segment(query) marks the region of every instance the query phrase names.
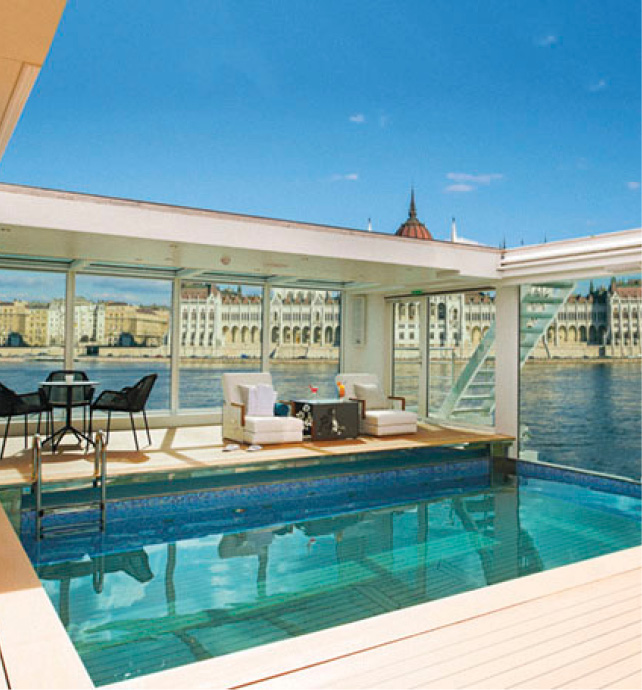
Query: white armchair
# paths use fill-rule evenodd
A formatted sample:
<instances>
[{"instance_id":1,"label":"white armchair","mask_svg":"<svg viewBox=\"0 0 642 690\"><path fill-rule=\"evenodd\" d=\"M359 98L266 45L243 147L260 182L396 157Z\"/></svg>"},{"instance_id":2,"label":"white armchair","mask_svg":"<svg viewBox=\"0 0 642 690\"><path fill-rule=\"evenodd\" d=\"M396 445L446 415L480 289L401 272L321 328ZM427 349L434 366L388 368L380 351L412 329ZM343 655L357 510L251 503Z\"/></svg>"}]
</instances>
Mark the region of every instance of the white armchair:
<instances>
[{"instance_id":1,"label":"white armchair","mask_svg":"<svg viewBox=\"0 0 642 690\"><path fill-rule=\"evenodd\" d=\"M272 379L270 373L224 373L222 379L224 396L223 417L223 438L241 443L252 444L273 444L303 442L303 422L299 418L275 416L273 409L273 400L266 410L255 410L248 406L248 397L251 387L262 386L272 387Z\"/></svg>"},{"instance_id":2,"label":"white armchair","mask_svg":"<svg viewBox=\"0 0 642 690\"><path fill-rule=\"evenodd\" d=\"M360 433L376 436L381 436L413 433L417 433L417 415L413 412L405 410L405 398L398 396L385 396L376 376L371 374L359 373L355 374L341 373L336 376L336 382L341 382L345 387L345 398L357 400L359 405ZM391 404L394 400L400 404L401 409L393 409Z\"/></svg>"}]
</instances>

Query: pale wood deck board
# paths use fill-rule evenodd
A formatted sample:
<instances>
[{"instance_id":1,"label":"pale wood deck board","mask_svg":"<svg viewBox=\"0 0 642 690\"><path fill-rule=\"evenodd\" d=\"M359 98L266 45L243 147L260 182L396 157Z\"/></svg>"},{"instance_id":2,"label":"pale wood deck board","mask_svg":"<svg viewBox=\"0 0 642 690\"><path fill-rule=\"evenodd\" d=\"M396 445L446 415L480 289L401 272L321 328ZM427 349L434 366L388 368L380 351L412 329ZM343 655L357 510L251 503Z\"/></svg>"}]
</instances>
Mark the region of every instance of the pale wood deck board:
<instances>
[{"instance_id":1,"label":"pale wood deck board","mask_svg":"<svg viewBox=\"0 0 642 690\"><path fill-rule=\"evenodd\" d=\"M536 639L546 640L546 635L555 636L559 639L590 624L596 602L605 615L628 612L640 604L639 586L631 589L638 595L631 597L631 590L618 595L617 591L610 592L606 597L594 597L585 587L569 593L569 603L580 598L580 602L562 606L557 599L536 601L521 605L517 613L511 609L471 620L464 631L458 626L443 629L437 634L428 633L397 645L393 644L379 649L335 661L319 674L309 672L305 679L305 687L327 687L330 680L335 687L379 687L378 683L389 681L389 686L384 683L381 687L407 687L404 679L410 672L419 670L422 675L440 663L439 673L444 673L444 665L451 662L457 670L462 668L462 649L466 650L466 666L503 655L508 645L532 645ZM276 682L275 687L297 687L301 680L293 677L289 683L285 678ZM609 581L605 589L616 589L620 585Z\"/></svg>"},{"instance_id":2,"label":"pale wood deck board","mask_svg":"<svg viewBox=\"0 0 642 690\"><path fill-rule=\"evenodd\" d=\"M411 676L417 674L421 680L432 674L437 677L446 676L451 669L455 671L470 667L473 676L483 678L483 668L486 664L493 670L506 654L511 653L515 655L525 649L530 652L537 643L545 642L548 635L562 641L566 635L576 633L590 623L590 610L577 618L566 620L567 613L559 610L555 616L546 616L544 611L537 622L532 618L524 624L518 619L511 627L510 617L515 617L513 612L502 617L501 613L471 622L464 633L458 625L437 635L428 634L423 638L404 643L404 650L396 650L393 645L388 651L388 659L397 657L396 662L386 664L379 653L376 660L376 670L365 674L359 674L359 687L414 687ZM337 686L353 687L357 680L354 676L337 677ZM496 687L500 681L493 680L488 687ZM475 629L475 636L468 636L469 628ZM626 602L626 611L630 608L632 602ZM475 682L480 688L484 685ZM634 602L639 603L639 596Z\"/></svg>"},{"instance_id":3,"label":"pale wood deck board","mask_svg":"<svg viewBox=\"0 0 642 690\"><path fill-rule=\"evenodd\" d=\"M2 507L0 507L0 606L0 650L9 688L94 688L90 678L46 593L43 588Z\"/></svg>"},{"instance_id":4,"label":"pale wood deck board","mask_svg":"<svg viewBox=\"0 0 642 690\"><path fill-rule=\"evenodd\" d=\"M613 690L638 690L642 685L642 671L638 671L638 672L628 675L608 684L602 687L607 687Z\"/></svg>"},{"instance_id":5,"label":"pale wood deck board","mask_svg":"<svg viewBox=\"0 0 642 690\"><path fill-rule=\"evenodd\" d=\"M633 571L505 610L399 642L258 683L252 686L265 690L269 688L464 688L469 687L496 688L528 687L532 688L579 687L610 687L609 682L620 682L640 671L640 572Z\"/></svg>"},{"instance_id":6,"label":"pale wood deck board","mask_svg":"<svg viewBox=\"0 0 642 690\"><path fill-rule=\"evenodd\" d=\"M510 437L499 434L488 434L435 426L421 426L417 434L377 438L364 436L357 439L331 442L310 442L265 446L262 451L248 453L245 449L224 453L220 426L152 429L152 445L135 452L131 431L112 431L108 452L108 476L120 476L133 474L228 467L232 468L252 463L261 464L284 460L306 463L331 456L403 449L507 441ZM43 453L43 481L64 481L91 477L93 470L93 452L86 454L76 446L62 446L58 454ZM13 486L29 484L31 480L32 464L31 450L24 450L21 436L8 439L6 454L0 465L0 486ZM139 435L139 442L143 443L143 435Z\"/></svg>"}]
</instances>

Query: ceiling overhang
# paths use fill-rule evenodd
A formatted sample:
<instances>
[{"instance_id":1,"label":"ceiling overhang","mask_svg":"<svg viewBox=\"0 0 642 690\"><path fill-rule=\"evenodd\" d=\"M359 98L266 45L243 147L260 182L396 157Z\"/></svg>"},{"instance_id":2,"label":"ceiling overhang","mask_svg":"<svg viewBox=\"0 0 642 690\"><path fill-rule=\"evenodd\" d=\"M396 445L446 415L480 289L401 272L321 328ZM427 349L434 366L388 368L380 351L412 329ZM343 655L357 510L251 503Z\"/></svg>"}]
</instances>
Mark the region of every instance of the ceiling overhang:
<instances>
[{"instance_id":1,"label":"ceiling overhang","mask_svg":"<svg viewBox=\"0 0 642 690\"><path fill-rule=\"evenodd\" d=\"M3 2L0 8L0 161L16 127L48 52L64 9L67 0L22 0L24 1Z\"/></svg>"},{"instance_id":2,"label":"ceiling overhang","mask_svg":"<svg viewBox=\"0 0 642 690\"><path fill-rule=\"evenodd\" d=\"M471 245L460 245L447 242L412 240L377 233L171 206L4 185L0 185L0 243L1 265L14 268L38 267L45 270L80 270L87 273L107 273L133 276L254 283L289 284L321 289L341 289L363 292L402 292L414 289L442 288L446 285L470 288L496 279L499 250Z\"/></svg>"}]
</instances>

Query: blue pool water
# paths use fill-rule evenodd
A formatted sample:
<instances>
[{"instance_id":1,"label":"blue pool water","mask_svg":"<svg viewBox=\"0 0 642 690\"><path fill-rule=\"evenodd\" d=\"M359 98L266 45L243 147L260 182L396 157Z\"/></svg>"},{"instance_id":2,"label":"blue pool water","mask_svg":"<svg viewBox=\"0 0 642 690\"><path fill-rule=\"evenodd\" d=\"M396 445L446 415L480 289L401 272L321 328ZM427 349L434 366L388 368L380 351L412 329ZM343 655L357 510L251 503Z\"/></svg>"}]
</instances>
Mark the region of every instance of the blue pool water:
<instances>
[{"instance_id":1,"label":"blue pool water","mask_svg":"<svg viewBox=\"0 0 642 690\"><path fill-rule=\"evenodd\" d=\"M507 475L494 472L487 457L453 454L450 461L401 469L383 468L366 473L288 481L273 485L245 485L218 490L122 500L109 505L107 533L34 539L34 514L23 513L20 536L58 613L96 684L108 683L347 623L630 547L641 543L639 485L622 483L609 486L620 493L610 493L574 483L568 473L551 482L548 470ZM70 521L78 518L67 515L56 519Z\"/></svg>"}]
</instances>

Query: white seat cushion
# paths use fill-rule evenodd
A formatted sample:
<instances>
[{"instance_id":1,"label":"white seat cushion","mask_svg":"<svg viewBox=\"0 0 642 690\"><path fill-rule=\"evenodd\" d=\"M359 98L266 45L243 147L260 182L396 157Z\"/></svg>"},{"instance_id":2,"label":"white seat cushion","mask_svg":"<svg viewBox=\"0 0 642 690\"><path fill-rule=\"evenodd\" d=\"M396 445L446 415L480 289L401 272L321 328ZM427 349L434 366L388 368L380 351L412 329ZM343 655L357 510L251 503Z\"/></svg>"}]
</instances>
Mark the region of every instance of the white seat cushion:
<instances>
[{"instance_id":1,"label":"white seat cushion","mask_svg":"<svg viewBox=\"0 0 642 690\"><path fill-rule=\"evenodd\" d=\"M417 421L417 416L415 412L387 409L389 410L374 410L370 411L366 410L365 420L367 424L375 424L380 427L389 426L416 425Z\"/></svg>"},{"instance_id":2,"label":"white seat cushion","mask_svg":"<svg viewBox=\"0 0 642 690\"><path fill-rule=\"evenodd\" d=\"M366 384L355 382L354 385L355 398L365 401L366 410L383 410L389 408L389 401L378 384Z\"/></svg>"},{"instance_id":3,"label":"white seat cushion","mask_svg":"<svg viewBox=\"0 0 642 690\"><path fill-rule=\"evenodd\" d=\"M267 417L245 416L245 429L249 432L257 433L276 432L274 433L302 432L303 428L303 421L297 418L291 417Z\"/></svg>"}]
</instances>

